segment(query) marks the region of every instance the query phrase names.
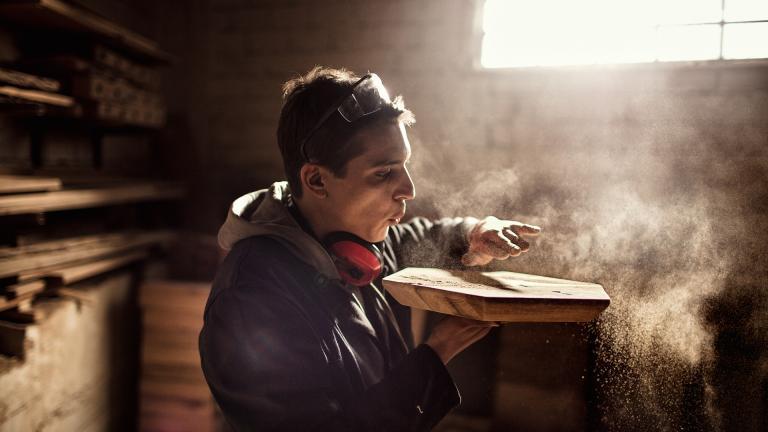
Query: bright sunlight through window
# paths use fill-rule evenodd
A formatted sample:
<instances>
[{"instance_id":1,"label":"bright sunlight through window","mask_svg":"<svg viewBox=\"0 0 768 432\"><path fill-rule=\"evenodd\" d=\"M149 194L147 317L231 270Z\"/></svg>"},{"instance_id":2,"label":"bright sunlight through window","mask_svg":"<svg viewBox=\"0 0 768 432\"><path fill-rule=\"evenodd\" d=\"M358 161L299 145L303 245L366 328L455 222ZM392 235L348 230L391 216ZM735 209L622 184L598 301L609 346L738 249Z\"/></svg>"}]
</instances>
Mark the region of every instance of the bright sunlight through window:
<instances>
[{"instance_id":1,"label":"bright sunlight through window","mask_svg":"<svg viewBox=\"0 0 768 432\"><path fill-rule=\"evenodd\" d=\"M487 68L653 62L658 61L685 61L768 58L768 0L499 0L486 0L483 12L483 36L481 64Z\"/></svg>"}]
</instances>

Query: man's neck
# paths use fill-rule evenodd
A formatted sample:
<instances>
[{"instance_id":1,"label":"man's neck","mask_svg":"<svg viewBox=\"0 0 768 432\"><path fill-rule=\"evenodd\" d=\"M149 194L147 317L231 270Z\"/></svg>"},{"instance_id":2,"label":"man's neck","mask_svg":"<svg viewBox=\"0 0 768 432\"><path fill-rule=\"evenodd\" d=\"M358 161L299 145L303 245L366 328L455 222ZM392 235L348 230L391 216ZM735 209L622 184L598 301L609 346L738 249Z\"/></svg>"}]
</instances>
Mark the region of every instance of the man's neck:
<instances>
[{"instance_id":1,"label":"man's neck","mask_svg":"<svg viewBox=\"0 0 768 432\"><path fill-rule=\"evenodd\" d=\"M330 231L322 222L323 217L317 217L323 212L313 211L312 206L305 202L300 202L293 197L293 203L291 207L292 213L301 227L312 236L319 240L323 239Z\"/></svg>"}]
</instances>

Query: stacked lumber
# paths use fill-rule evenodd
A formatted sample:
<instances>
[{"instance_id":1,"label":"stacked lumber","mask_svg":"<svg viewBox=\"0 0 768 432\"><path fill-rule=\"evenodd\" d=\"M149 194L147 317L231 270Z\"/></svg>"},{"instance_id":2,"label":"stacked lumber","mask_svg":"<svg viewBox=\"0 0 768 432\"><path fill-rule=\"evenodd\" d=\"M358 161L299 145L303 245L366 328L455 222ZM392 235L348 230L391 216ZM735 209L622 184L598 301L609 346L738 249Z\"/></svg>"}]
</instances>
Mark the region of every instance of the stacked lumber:
<instances>
[{"instance_id":1,"label":"stacked lumber","mask_svg":"<svg viewBox=\"0 0 768 432\"><path fill-rule=\"evenodd\" d=\"M111 185L107 187L99 187L30 193L26 194L0 195L0 216L27 214L64 210L99 207L118 204L148 201L155 201L178 198L184 195L183 189L177 185L146 182L142 183L137 183Z\"/></svg>"},{"instance_id":2,"label":"stacked lumber","mask_svg":"<svg viewBox=\"0 0 768 432\"><path fill-rule=\"evenodd\" d=\"M61 107L74 107L75 103L72 97L57 93L61 86L59 82L53 79L42 77L6 68L0 68L0 101L6 104L44 104Z\"/></svg>"},{"instance_id":3,"label":"stacked lumber","mask_svg":"<svg viewBox=\"0 0 768 432\"><path fill-rule=\"evenodd\" d=\"M0 289L0 311L30 306L35 296L45 291L68 295L73 293L64 287L147 258L152 247L166 246L173 240L173 234L166 231L152 232L128 231L122 232L82 236L41 242L15 247L0 247L0 280L10 281Z\"/></svg>"},{"instance_id":4,"label":"stacked lumber","mask_svg":"<svg viewBox=\"0 0 768 432\"><path fill-rule=\"evenodd\" d=\"M198 335L203 323L203 313L211 284L162 280L152 280L140 287L140 303L142 310L143 338L142 349L142 371L140 389L140 431L156 431L170 432L177 431L214 431L215 405L202 373L198 349Z\"/></svg>"}]
</instances>

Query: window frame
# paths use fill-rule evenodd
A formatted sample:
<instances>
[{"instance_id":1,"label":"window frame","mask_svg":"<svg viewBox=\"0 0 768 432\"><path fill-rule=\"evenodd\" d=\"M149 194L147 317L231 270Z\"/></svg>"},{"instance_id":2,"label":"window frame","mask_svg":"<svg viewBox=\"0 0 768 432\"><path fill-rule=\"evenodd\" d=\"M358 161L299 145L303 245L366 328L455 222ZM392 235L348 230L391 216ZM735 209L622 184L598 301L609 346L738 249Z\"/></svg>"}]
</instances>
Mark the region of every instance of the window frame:
<instances>
[{"instance_id":1,"label":"window frame","mask_svg":"<svg viewBox=\"0 0 768 432\"><path fill-rule=\"evenodd\" d=\"M475 12L472 25L473 29L472 45L475 53L472 62L474 70L490 73L506 73L520 71L543 70L573 70L596 69L625 70L641 70L645 69L652 70L659 69L663 70L698 67L725 68L737 67L768 66L768 56L759 58L741 59L724 59L723 55L725 24L768 23L768 19L740 21L726 21L724 11L726 0L721 0L721 20L713 22L656 25L655 28L666 27L679 27L709 25L719 25L720 34L719 55L717 59L697 60L658 60L643 62L637 62L561 65L534 65L522 66L488 67L483 66L481 61L485 31L483 25L486 0L475 0Z\"/></svg>"}]
</instances>

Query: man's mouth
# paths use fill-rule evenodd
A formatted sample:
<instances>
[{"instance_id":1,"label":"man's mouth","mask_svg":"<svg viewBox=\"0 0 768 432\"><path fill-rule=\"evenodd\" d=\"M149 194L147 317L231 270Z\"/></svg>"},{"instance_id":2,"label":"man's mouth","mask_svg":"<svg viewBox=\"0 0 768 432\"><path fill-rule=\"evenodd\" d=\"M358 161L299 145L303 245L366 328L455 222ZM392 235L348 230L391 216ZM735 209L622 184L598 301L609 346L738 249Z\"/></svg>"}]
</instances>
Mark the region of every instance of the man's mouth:
<instances>
[{"instance_id":1,"label":"man's mouth","mask_svg":"<svg viewBox=\"0 0 768 432\"><path fill-rule=\"evenodd\" d=\"M402 212L395 215L395 216L388 219L390 221L392 221L397 224L398 222L399 224L401 220L404 216L404 212Z\"/></svg>"}]
</instances>

